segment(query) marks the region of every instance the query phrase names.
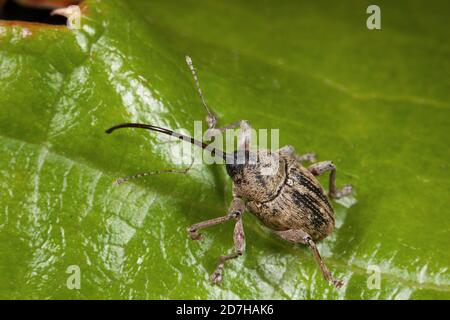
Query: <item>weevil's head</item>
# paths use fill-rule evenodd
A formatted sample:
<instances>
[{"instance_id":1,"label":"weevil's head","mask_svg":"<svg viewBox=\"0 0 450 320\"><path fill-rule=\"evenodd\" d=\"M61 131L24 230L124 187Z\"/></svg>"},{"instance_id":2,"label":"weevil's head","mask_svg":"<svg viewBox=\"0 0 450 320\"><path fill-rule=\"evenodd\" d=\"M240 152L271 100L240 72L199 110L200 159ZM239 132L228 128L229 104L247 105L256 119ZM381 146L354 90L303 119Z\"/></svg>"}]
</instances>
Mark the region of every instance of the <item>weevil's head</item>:
<instances>
[{"instance_id":1,"label":"weevil's head","mask_svg":"<svg viewBox=\"0 0 450 320\"><path fill-rule=\"evenodd\" d=\"M241 177L245 167L250 164L250 152L247 150L238 150L233 153L226 158L226 170L228 174L233 180L239 180ZM255 157L254 156L252 152L252 157Z\"/></svg>"},{"instance_id":2,"label":"weevil's head","mask_svg":"<svg viewBox=\"0 0 450 320\"><path fill-rule=\"evenodd\" d=\"M256 151L240 150L235 152L226 159L226 169L228 174L234 182L235 190L239 195L250 200L261 201L266 201L272 198L274 194L278 191L279 186L284 182L285 172L285 163L283 158L276 152L272 152L265 150Z\"/></svg>"}]
</instances>

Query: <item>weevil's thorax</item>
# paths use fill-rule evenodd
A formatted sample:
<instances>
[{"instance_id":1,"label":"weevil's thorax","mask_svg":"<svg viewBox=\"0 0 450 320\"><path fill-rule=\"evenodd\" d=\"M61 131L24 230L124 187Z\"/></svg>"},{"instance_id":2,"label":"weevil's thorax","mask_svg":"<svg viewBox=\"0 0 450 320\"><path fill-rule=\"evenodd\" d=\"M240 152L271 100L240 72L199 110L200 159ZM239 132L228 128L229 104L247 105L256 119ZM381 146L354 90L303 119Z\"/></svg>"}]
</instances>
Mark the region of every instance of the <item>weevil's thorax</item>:
<instances>
[{"instance_id":1,"label":"weevil's thorax","mask_svg":"<svg viewBox=\"0 0 450 320\"><path fill-rule=\"evenodd\" d=\"M286 165L285 161L278 152L271 152L267 150L259 150L258 152L246 151L235 151L232 163L227 162L226 169L228 174L232 179L234 183L234 193L238 196L254 201L263 202L268 201L276 197L279 191L285 182L286 178Z\"/></svg>"}]
</instances>

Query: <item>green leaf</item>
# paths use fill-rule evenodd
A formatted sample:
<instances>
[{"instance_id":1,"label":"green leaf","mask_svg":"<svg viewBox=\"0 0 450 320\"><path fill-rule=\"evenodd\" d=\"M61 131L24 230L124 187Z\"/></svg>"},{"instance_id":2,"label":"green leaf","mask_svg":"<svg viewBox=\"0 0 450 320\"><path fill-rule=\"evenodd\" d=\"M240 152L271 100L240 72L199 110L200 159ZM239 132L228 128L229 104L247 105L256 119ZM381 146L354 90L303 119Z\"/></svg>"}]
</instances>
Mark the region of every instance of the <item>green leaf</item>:
<instances>
[{"instance_id":1,"label":"green leaf","mask_svg":"<svg viewBox=\"0 0 450 320\"><path fill-rule=\"evenodd\" d=\"M354 299L413 299L450 298L448 192L449 188L450 56L447 1L378 1L382 16L382 30L367 30L366 23L368 1L331 3L324 1L89 1L80 31L44 25L0 23L0 298L37 298L66 299L119 298ZM203 242L189 241L185 228L194 223L225 214L231 198L231 184L222 166L195 164L189 175L165 174L144 178L118 186L112 185L116 178L140 172L182 166L173 155L172 147L178 145L146 131L123 130L108 136L103 130L122 121L138 121L193 132L194 121L205 117L184 59L186 53L194 58L205 96L223 125L241 119L249 119L254 128L279 128L281 145L292 144L299 153L315 151L321 160L334 160L338 168L338 184L354 184L356 204L349 207L334 203L337 219L335 232L318 246L333 274L346 282L338 291L323 280L308 248L279 241L250 214L243 216L248 246L243 257L227 263L222 286L211 286L209 278L219 255L232 251L232 223L205 230ZM80 266L82 288L70 290L67 285L69 265ZM380 267L381 289L369 288L370 266Z\"/></svg>"}]
</instances>

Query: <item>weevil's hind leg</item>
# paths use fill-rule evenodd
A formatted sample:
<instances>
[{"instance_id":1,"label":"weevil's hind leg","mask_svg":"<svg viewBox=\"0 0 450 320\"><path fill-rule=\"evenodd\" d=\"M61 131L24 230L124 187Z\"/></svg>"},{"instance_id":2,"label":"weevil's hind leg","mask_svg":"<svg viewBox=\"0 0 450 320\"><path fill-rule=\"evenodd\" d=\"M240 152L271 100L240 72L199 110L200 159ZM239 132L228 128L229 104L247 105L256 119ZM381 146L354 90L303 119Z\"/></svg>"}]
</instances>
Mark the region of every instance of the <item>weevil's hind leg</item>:
<instances>
[{"instance_id":1,"label":"weevil's hind leg","mask_svg":"<svg viewBox=\"0 0 450 320\"><path fill-rule=\"evenodd\" d=\"M351 185L345 185L342 189L338 190L336 186L336 168L334 164L330 161L324 161L311 165L308 169L313 175L317 176L322 174L325 172L330 171L329 182L329 196L336 199L349 195L352 191Z\"/></svg>"},{"instance_id":2,"label":"weevil's hind leg","mask_svg":"<svg viewBox=\"0 0 450 320\"><path fill-rule=\"evenodd\" d=\"M296 230L290 229L292 230L280 231L275 231L275 235L276 234L283 239L288 241L292 243L299 243L308 245L311 250L325 280L334 285L335 287L340 288L344 283L340 280L333 278L331 273L325 264L314 242L308 233L307 233L302 230Z\"/></svg>"},{"instance_id":3,"label":"weevil's hind leg","mask_svg":"<svg viewBox=\"0 0 450 320\"><path fill-rule=\"evenodd\" d=\"M183 169L166 169L140 173L130 176L123 177L118 179L114 182L114 185L119 185L131 180L137 179L143 177L164 173L177 173L186 174L191 169L194 162L193 158L191 164L187 167Z\"/></svg>"},{"instance_id":4,"label":"weevil's hind leg","mask_svg":"<svg viewBox=\"0 0 450 320\"><path fill-rule=\"evenodd\" d=\"M225 262L239 257L242 255L245 249L245 236L243 226L242 216L239 216L235 225L233 238L234 242L235 251L233 253L219 257L219 261L216 269L211 276L211 280L213 284L217 284L221 282Z\"/></svg>"},{"instance_id":5,"label":"weevil's hind leg","mask_svg":"<svg viewBox=\"0 0 450 320\"><path fill-rule=\"evenodd\" d=\"M192 74L195 84L197 90L201 100L206 112L207 112L206 120L209 129L214 129L217 122L217 120L215 116L212 112L207 104L202 92L196 72L191 58L188 56L186 56L186 62Z\"/></svg>"}]
</instances>

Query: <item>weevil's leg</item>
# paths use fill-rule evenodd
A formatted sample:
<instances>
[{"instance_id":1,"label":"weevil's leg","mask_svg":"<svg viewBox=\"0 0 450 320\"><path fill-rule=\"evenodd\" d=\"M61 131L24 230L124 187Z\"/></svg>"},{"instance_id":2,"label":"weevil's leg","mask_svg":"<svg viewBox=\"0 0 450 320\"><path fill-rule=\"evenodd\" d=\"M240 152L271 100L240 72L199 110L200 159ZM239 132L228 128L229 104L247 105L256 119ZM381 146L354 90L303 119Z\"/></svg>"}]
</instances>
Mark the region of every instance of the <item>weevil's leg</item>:
<instances>
[{"instance_id":1,"label":"weevil's leg","mask_svg":"<svg viewBox=\"0 0 450 320\"><path fill-rule=\"evenodd\" d=\"M310 248L319 267L325 279L335 286L336 288L340 288L343 284L344 283L340 280L333 278L330 272L326 266L314 242L309 235L306 235L303 239Z\"/></svg>"},{"instance_id":2,"label":"weevil's leg","mask_svg":"<svg viewBox=\"0 0 450 320\"><path fill-rule=\"evenodd\" d=\"M225 133L227 129L235 129L239 127L241 127L241 130L243 130L242 128L248 128L246 127L250 125L249 124L247 120L240 120L219 128L215 128L209 129L206 131L205 138L208 140L217 135Z\"/></svg>"},{"instance_id":3,"label":"weevil's leg","mask_svg":"<svg viewBox=\"0 0 450 320\"><path fill-rule=\"evenodd\" d=\"M302 155L296 155L296 160L300 162L307 162L314 163L316 160L316 154L314 152L310 152Z\"/></svg>"},{"instance_id":4,"label":"weevil's leg","mask_svg":"<svg viewBox=\"0 0 450 320\"><path fill-rule=\"evenodd\" d=\"M245 209L245 203L239 198L234 198L232 201L228 211L228 215L220 217L200 222L193 225L188 228L187 229L189 235L192 240L201 240L202 236L198 232L199 230L216 225L235 219L241 216Z\"/></svg>"},{"instance_id":5,"label":"weevil's leg","mask_svg":"<svg viewBox=\"0 0 450 320\"><path fill-rule=\"evenodd\" d=\"M200 240L202 239L202 235L198 233L199 230L216 225L229 221L236 218L236 216L230 213L225 216L220 217L200 222L195 224L191 226L187 229L189 235L192 240Z\"/></svg>"},{"instance_id":6,"label":"weevil's leg","mask_svg":"<svg viewBox=\"0 0 450 320\"><path fill-rule=\"evenodd\" d=\"M293 155L296 159L297 161L302 162L310 162L312 163L316 161L316 154L313 152L307 153L303 155L297 155L296 156L294 147L290 145L288 145L279 149L278 151L280 154Z\"/></svg>"},{"instance_id":7,"label":"weevil's leg","mask_svg":"<svg viewBox=\"0 0 450 320\"><path fill-rule=\"evenodd\" d=\"M216 117L214 115L207 104L204 98L199 82L194 66L192 60L189 56L186 56L186 62L191 72L194 79L195 85L202 102L203 105L207 114L206 121L208 125L208 128L211 129L215 128L217 121Z\"/></svg>"},{"instance_id":8,"label":"weevil's leg","mask_svg":"<svg viewBox=\"0 0 450 320\"><path fill-rule=\"evenodd\" d=\"M177 173L186 174L191 168L194 162L193 158L191 164L187 167L183 169L168 169L145 172L140 173L130 176L124 177L117 179L114 183L114 185L119 185L128 181L136 179L147 176L152 175L163 173Z\"/></svg>"},{"instance_id":9,"label":"weevil's leg","mask_svg":"<svg viewBox=\"0 0 450 320\"><path fill-rule=\"evenodd\" d=\"M336 168L334 164L330 161L324 161L311 165L308 169L313 175L317 176L322 174L325 172L330 171L329 182L329 193L330 197L337 199L351 194L352 190L351 185L345 185L342 189L338 190L336 186Z\"/></svg>"},{"instance_id":10,"label":"weevil's leg","mask_svg":"<svg viewBox=\"0 0 450 320\"><path fill-rule=\"evenodd\" d=\"M290 229L292 230L280 231L275 231L275 235L276 234L283 239L293 243L299 243L308 245L311 250L324 278L336 287L339 288L343 285L342 281L332 277L331 273L325 264L314 242L308 233L307 233L302 230L296 230Z\"/></svg>"},{"instance_id":11,"label":"weevil's leg","mask_svg":"<svg viewBox=\"0 0 450 320\"><path fill-rule=\"evenodd\" d=\"M232 253L224 256L220 256L218 264L216 269L211 276L211 280L213 284L217 284L221 282L225 262L229 260L237 258L242 255L245 249L245 236L243 227L243 223L242 216L239 216L235 225L233 238L234 242L235 251Z\"/></svg>"},{"instance_id":12,"label":"weevil's leg","mask_svg":"<svg viewBox=\"0 0 450 320\"><path fill-rule=\"evenodd\" d=\"M293 146L291 145L287 145L283 147L279 149L278 148L278 153L286 155L293 155L295 152L295 150Z\"/></svg>"},{"instance_id":13,"label":"weevil's leg","mask_svg":"<svg viewBox=\"0 0 450 320\"><path fill-rule=\"evenodd\" d=\"M241 150L250 150L250 146L252 135L252 130L251 126L249 122L245 120L241 120L240 123L240 130L238 138L238 149Z\"/></svg>"},{"instance_id":14,"label":"weevil's leg","mask_svg":"<svg viewBox=\"0 0 450 320\"><path fill-rule=\"evenodd\" d=\"M252 135L252 129L250 123L246 120L240 120L229 125L221 128L216 129L209 129L206 133L206 138L208 140L212 137L216 136L223 133L228 129L233 129L239 127L238 138L238 150L250 150L250 147Z\"/></svg>"},{"instance_id":15,"label":"weevil's leg","mask_svg":"<svg viewBox=\"0 0 450 320\"><path fill-rule=\"evenodd\" d=\"M241 120L232 123L226 126L219 128L208 129L205 135L205 139L209 140L213 137L224 133L228 129L234 129L239 127L238 140L238 150L249 150L251 142L252 134L252 129L250 123L246 120Z\"/></svg>"}]
</instances>

